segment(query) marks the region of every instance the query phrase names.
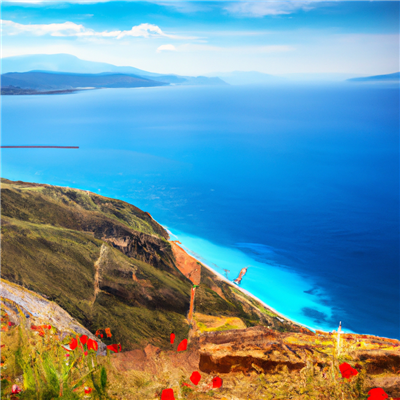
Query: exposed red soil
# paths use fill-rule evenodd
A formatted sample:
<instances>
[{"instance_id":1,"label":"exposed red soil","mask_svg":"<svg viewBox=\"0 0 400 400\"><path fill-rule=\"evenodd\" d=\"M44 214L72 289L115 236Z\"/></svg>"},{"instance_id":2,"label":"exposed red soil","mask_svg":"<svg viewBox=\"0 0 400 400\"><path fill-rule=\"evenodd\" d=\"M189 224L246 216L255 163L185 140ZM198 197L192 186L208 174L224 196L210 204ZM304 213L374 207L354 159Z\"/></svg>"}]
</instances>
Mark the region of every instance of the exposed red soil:
<instances>
[{"instance_id":1,"label":"exposed red soil","mask_svg":"<svg viewBox=\"0 0 400 400\"><path fill-rule=\"evenodd\" d=\"M173 254L175 258L177 267L181 273L191 281L194 285L199 285L201 280L201 267L198 261L193 257L187 254L177 243L172 241L171 243Z\"/></svg>"}]
</instances>

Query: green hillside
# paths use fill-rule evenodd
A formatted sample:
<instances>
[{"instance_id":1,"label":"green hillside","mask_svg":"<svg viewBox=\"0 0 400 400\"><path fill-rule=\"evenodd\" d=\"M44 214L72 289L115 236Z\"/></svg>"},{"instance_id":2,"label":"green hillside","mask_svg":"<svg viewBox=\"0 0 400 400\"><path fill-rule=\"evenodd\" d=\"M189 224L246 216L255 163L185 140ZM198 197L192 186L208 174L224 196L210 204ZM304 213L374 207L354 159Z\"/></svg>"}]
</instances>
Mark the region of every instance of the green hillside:
<instances>
[{"instance_id":1,"label":"green hillside","mask_svg":"<svg viewBox=\"0 0 400 400\"><path fill-rule=\"evenodd\" d=\"M110 327L113 333L113 342L120 342L125 350L143 347L149 342L162 348L168 344L170 331L174 331L178 339L187 337L189 327L186 320L190 298L191 283L176 267L167 232L146 213L127 203L80 190L19 182L13 182L3 179L1 187L2 237L2 277L43 295L57 303L93 333L98 329ZM272 326L279 330L299 330L296 326L278 319L253 300L231 288L203 267L202 272L203 279L196 295L195 310L205 314L238 317L248 326L263 324Z\"/></svg>"}]
</instances>

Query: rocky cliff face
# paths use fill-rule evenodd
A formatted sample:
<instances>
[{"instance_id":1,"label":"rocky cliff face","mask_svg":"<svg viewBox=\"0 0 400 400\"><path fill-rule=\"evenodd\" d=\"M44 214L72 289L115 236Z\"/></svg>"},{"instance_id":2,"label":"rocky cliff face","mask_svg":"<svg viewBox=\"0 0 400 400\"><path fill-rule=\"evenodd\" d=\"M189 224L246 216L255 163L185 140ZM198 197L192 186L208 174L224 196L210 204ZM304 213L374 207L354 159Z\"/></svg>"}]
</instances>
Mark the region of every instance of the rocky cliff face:
<instances>
[{"instance_id":1,"label":"rocky cliff face","mask_svg":"<svg viewBox=\"0 0 400 400\"><path fill-rule=\"evenodd\" d=\"M116 248L129 257L135 258L151 265L159 269L171 272L176 272L170 244L164 240L156 236L130 230L109 222L107 222L99 226L94 229L94 236L99 239L110 243Z\"/></svg>"}]
</instances>

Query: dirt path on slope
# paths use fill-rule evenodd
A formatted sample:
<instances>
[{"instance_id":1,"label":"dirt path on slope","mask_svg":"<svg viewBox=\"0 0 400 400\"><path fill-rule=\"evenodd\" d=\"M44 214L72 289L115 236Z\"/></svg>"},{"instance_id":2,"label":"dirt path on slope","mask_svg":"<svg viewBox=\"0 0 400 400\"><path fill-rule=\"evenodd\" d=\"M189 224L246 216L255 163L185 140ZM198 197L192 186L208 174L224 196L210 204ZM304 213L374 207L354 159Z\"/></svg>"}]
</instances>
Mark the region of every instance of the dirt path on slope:
<instances>
[{"instance_id":1,"label":"dirt path on slope","mask_svg":"<svg viewBox=\"0 0 400 400\"><path fill-rule=\"evenodd\" d=\"M92 302L93 305L95 303L98 293L101 291L99 287L99 276L100 264L105 254L107 247L105 244L102 244L99 257L96 261L94 265L95 270L94 279L94 294Z\"/></svg>"}]
</instances>

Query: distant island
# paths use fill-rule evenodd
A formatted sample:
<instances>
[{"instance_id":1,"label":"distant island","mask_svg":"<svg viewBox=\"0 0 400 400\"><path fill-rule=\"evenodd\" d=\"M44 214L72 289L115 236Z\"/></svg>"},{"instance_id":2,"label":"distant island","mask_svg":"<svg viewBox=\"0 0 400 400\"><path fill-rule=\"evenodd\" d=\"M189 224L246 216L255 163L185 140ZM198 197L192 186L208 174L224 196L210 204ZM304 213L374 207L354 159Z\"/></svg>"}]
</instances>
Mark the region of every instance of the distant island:
<instances>
[{"instance_id":1,"label":"distant island","mask_svg":"<svg viewBox=\"0 0 400 400\"><path fill-rule=\"evenodd\" d=\"M61 91L86 88L121 88L144 87L164 86L168 84L132 75L111 73L95 74L62 73L42 71L33 71L22 73L7 73L2 75L2 93L13 88L23 89L28 95L32 91L38 92Z\"/></svg>"},{"instance_id":2,"label":"distant island","mask_svg":"<svg viewBox=\"0 0 400 400\"><path fill-rule=\"evenodd\" d=\"M365 77L361 77L349 79L346 81L353 82L388 82L393 83L391 82L396 82L398 83L400 79L400 72L396 72L396 73L380 75L371 76Z\"/></svg>"},{"instance_id":3,"label":"distant island","mask_svg":"<svg viewBox=\"0 0 400 400\"><path fill-rule=\"evenodd\" d=\"M2 76L1 95L69 93L73 91L91 88L126 88L149 87L176 85L228 85L224 81L217 77L196 76L198 77L159 74L142 70L132 67L120 67L109 64L82 60L69 54L57 54L53 55L31 55L2 58Z\"/></svg>"}]
</instances>

